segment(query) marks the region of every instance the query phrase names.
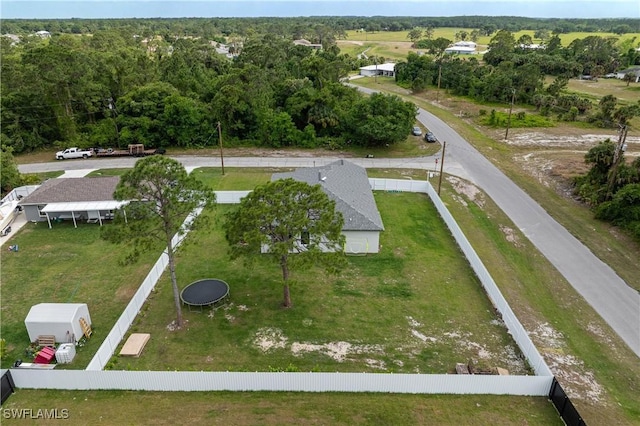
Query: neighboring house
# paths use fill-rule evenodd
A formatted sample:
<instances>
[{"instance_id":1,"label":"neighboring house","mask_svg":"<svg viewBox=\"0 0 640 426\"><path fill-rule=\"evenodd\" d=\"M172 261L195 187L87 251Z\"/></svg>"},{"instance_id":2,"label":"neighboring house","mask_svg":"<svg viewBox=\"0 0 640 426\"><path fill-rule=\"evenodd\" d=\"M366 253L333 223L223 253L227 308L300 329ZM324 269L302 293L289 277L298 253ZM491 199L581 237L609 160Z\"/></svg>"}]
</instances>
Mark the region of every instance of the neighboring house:
<instances>
[{"instance_id":1,"label":"neighboring house","mask_svg":"<svg viewBox=\"0 0 640 426\"><path fill-rule=\"evenodd\" d=\"M4 34L1 36L9 38L11 41L10 45L13 46L14 46L19 43L20 43L21 40L19 36L14 34L10 34L6 33L8 34Z\"/></svg>"},{"instance_id":2,"label":"neighboring house","mask_svg":"<svg viewBox=\"0 0 640 426\"><path fill-rule=\"evenodd\" d=\"M473 48L474 50L477 48L477 44L475 42L471 41L458 41L452 44L453 47L462 47Z\"/></svg>"},{"instance_id":3,"label":"neighboring house","mask_svg":"<svg viewBox=\"0 0 640 426\"><path fill-rule=\"evenodd\" d=\"M230 51L230 46L228 46L224 44L213 41L209 42L215 49L218 54L223 55L229 59L231 59L235 56Z\"/></svg>"},{"instance_id":4,"label":"neighboring house","mask_svg":"<svg viewBox=\"0 0 640 426\"><path fill-rule=\"evenodd\" d=\"M545 49L545 46L541 44L520 44L519 47L520 49L527 50L534 50Z\"/></svg>"},{"instance_id":5,"label":"neighboring house","mask_svg":"<svg viewBox=\"0 0 640 426\"><path fill-rule=\"evenodd\" d=\"M322 49L322 44L315 44L305 39L299 39L293 41L293 44L296 45L308 47L314 49Z\"/></svg>"},{"instance_id":6,"label":"neighboring house","mask_svg":"<svg viewBox=\"0 0 640 426\"><path fill-rule=\"evenodd\" d=\"M51 36L50 32L42 30L35 33L36 35L42 38L50 38Z\"/></svg>"},{"instance_id":7,"label":"neighboring house","mask_svg":"<svg viewBox=\"0 0 640 426\"><path fill-rule=\"evenodd\" d=\"M448 54L475 54L476 52L476 46L456 45L455 44L451 46L447 48L446 48L444 52Z\"/></svg>"},{"instance_id":8,"label":"neighboring house","mask_svg":"<svg viewBox=\"0 0 640 426\"><path fill-rule=\"evenodd\" d=\"M363 67L360 67L360 75L365 76L378 76L395 77L395 63L385 63L383 64L371 65Z\"/></svg>"},{"instance_id":9,"label":"neighboring house","mask_svg":"<svg viewBox=\"0 0 640 426\"><path fill-rule=\"evenodd\" d=\"M626 74L630 74L633 77L631 81L636 83L640 82L640 66L634 66L621 71L617 71L616 75L618 79L625 79Z\"/></svg>"},{"instance_id":10,"label":"neighboring house","mask_svg":"<svg viewBox=\"0 0 640 426\"><path fill-rule=\"evenodd\" d=\"M272 174L272 181L279 179L291 178L313 185L319 184L330 199L336 202L336 210L342 213L344 219L343 234L346 238L344 252L354 254L379 253L379 235L384 228L365 169L345 160L339 160L325 166L308 168L301 168L291 172Z\"/></svg>"},{"instance_id":11,"label":"neighboring house","mask_svg":"<svg viewBox=\"0 0 640 426\"><path fill-rule=\"evenodd\" d=\"M120 178L116 177L74 178L57 178L47 180L29 195L21 199L18 205L23 209L27 221L36 222L47 221L50 228L52 220L71 219L77 228L76 220L85 220L91 223L102 223L102 219L113 219L114 210L126 204L126 202L118 201L112 197Z\"/></svg>"}]
</instances>

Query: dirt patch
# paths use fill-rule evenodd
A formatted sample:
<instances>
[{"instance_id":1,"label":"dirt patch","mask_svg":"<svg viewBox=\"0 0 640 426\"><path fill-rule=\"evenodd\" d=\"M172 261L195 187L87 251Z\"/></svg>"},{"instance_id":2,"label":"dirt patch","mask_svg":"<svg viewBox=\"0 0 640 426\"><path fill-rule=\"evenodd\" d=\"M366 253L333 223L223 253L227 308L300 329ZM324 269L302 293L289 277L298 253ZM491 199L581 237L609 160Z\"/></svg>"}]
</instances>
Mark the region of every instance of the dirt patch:
<instances>
[{"instance_id":1,"label":"dirt patch","mask_svg":"<svg viewBox=\"0 0 640 426\"><path fill-rule=\"evenodd\" d=\"M582 361L570 354L566 353L566 346L563 334L555 330L547 323L543 323L538 325L534 330L529 332L531 338L539 349L547 364L560 383L569 397L588 401L592 403L603 404L602 397L604 393L604 389L595 379L592 372L587 370Z\"/></svg>"},{"instance_id":2,"label":"dirt patch","mask_svg":"<svg viewBox=\"0 0 640 426\"><path fill-rule=\"evenodd\" d=\"M119 287L115 294L117 300L123 300L127 301L131 299L135 293L136 289L135 288Z\"/></svg>"},{"instance_id":3,"label":"dirt patch","mask_svg":"<svg viewBox=\"0 0 640 426\"><path fill-rule=\"evenodd\" d=\"M516 247L522 247L523 245L520 241L519 237L513 229L503 225L500 225L500 229L503 233L505 236L507 241L511 243Z\"/></svg>"},{"instance_id":4,"label":"dirt patch","mask_svg":"<svg viewBox=\"0 0 640 426\"><path fill-rule=\"evenodd\" d=\"M375 353L382 353L382 348L378 345L355 345L348 342L341 341L339 342L332 342L320 345L316 344L294 342L291 346L291 350L294 355L299 355L306 352L321 352L338 362L344 362L350 354ZM380 365L381 361L375 361Z\"/></svg>"},{"instance_id":5,"label":"dirt patch","mask_svg":"<svg viewBox=\"0 0 640 426\"><path fill-rule=\"evenodd\" d=\"M485 200L484 195L479 188L472 184L459 178L452 176L448 176L447 181L451 184L453 188L458 194L466 196L469 200L475 203L480 207L484 207ZM464 200L460 200L466 206Z\"/></svg>"},{"instance_id":6,"label":"dirt patch","mask_svg":"<svg viewBox=\"0 0 640 426\"><path fill-rule=\"evenodd\" d=\"M266 352L272 349L285 348L288 338L283 335L282 330L275 328L260 328L256 333L254 340L254 345L256 346L264 352Z\"/></svg>"},{"instance_id":7,"label":"dirt patch","mask_svg":"<svg viewBox=\"0 0 640 426\"><path fill-rule=\"evenodd\" d=\"M182 329L178 326L175 320L174 320L166 326L166 329L171 332ZM188 324L188 320L183 320L183 327L187 325Z\"/></svg>"},{"instance_id":8,"label":"dirt patch","mask_svg":"<svg viewBox=\"0 0 640 426\"><path fill-rule=\"evenodd\" d=\"M548 128L541 132L529 131L522 129L513 130L510 134L509 139L503 143L510 145L526 147L570 148L568 149L583 148L585 151L603 141L609 139L613 141L617 141L619 136L615 129L610 129L599 133L595 132L585 134L580 132L580 129L569 129L564 127L557 129ZM635 148L640 145L640 136L634 135L627 135L626 142L630 148ZM496 129L489 132L493 138L499 141L504 139L504 129Z\"/></svg>"}]
</instances>

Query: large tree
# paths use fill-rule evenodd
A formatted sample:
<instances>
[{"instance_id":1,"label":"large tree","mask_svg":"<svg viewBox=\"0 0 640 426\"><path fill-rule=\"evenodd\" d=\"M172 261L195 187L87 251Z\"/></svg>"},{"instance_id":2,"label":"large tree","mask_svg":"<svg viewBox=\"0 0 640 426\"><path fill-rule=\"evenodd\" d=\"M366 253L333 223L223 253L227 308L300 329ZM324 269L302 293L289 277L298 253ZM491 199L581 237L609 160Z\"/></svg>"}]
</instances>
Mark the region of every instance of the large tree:
<instances>
[{"instance_id":1,"label":"large tree","mask_svg":"<svg viewBox=\"0 0 640 426\"><path fill-rule=\"evenodd\" d=\"M16 187L20 186L22 183L22 178L14 159L11 147L6 147L3 145L0 150L0 179L1 177L0 191L3 195L9 192Z\"/></svg>"},{"instance_id":2,"label":"large tree","mask_svg":"<svg viewBox=\"0 0 640 426\"><path fill-rule=\"evenodd\" d=\"M226 239L230 245L232 259L243 255L249 259L258 256L267 256L280 266L282 273L284 298L283 306L291 307L290 286L290 269L303 268L312 265L321 265L331 271L340 267L344 258L344 237L341 233L343 218L341 213L335 211L335 202L329 199L318 184L313 186L289 178L277 180L258 187L241 201L239 208L229 213L226 218L225 225Z\"/></svg>"},{"instance_id":3,"label":"large tree","mask_svg":"<svg viewBox=\"0 0 640 426\"><path fill-rule=\"evenodd\" d=\"M137 160L135 167L122 175L114 193L114 199L131 202L124 208L125 215L119 210L113 227L103 227L103 238L117 242L128 241L131 247L131 251L126 258L132 261L143 251L148 250L160 243L165 245L177 317L176 322L177 328L182 326L182 313L176 274L174 238L175 234L183 234L189 230L203 224L201 218L188 222L184 221L195 208L212 206L215 201L215 193L186 171L182 164L171 158L156 155Z\"/></svg>"}]
</instances>

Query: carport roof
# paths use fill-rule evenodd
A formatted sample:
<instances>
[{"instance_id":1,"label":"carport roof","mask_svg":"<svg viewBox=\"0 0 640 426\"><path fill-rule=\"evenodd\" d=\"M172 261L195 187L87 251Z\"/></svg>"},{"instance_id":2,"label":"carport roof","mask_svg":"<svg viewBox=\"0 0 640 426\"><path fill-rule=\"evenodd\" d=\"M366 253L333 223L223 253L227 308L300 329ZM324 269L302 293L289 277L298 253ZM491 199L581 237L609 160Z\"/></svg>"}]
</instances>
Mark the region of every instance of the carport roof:
<instances>
[{"instance_id":1,"label":"carport roof","mask_svg":"<svg viewBox=\"0 0 640 426\"><path fill-rule=\"evenodd\" d=\"M51 213L87 211L110 210L114 210L127 204L127 201L119 201L113 200L111 201L98 201L76 202L70 202L50 203L40 210L45 213Z\"/></svg>"}]
</instances>

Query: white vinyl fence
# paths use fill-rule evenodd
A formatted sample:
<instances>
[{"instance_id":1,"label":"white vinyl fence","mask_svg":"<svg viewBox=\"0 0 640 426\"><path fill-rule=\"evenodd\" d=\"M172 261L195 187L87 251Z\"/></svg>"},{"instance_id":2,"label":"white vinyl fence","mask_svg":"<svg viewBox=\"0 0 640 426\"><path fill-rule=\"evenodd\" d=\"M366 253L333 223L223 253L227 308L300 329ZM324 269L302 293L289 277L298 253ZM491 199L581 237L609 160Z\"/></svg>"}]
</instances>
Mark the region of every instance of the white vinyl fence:
<instances>
[{"instance_id":1,"label":"white vinyl fence","mask_svg":"<svg viewBox=\"0 0 640 426\"><path fill-rule=\"evenodd\" d=\"M247 196L251 191L216 191L216 204L239 204L241 199Z\"/></svg>"},{"instance_id":2,"label":"white vinyl fence","mask_svg":"<svg viewBox=\"0 0 640 426\"><path fill-rule=\"evenodd\" d=\"M548 396L553 377L533 376L448 375L400 374L370 373L349 373L225 372L103 371L65 370L31 370L30 369L11 369L11 374L17 388L81 390L103 390L108 389L158 391L286 391L309 392L366 392L432 394L478 394Z\"/></svg>"},{"instance_id":3,"label":"white vinyl fence","mask_svg":"<svg viewBox=\"0 0 640 426\"><path fill-rule=\"evenodd\" d=\"M504 321L506 326L537 376L449 375L362 373L213 372L173 371L106 371L102 370L119 345L149 294L164 271L168 262L166 253L162 254L101 346L86 370L33 370L15 367L11 372L17 388L82 390L103 389L165 391L290 391L313 392L365 392L443 394L496 394L548 396L553 380L553 375L501 293L480 259L429 182L425 181L382 179L370 179L372 189L395 192L416 192L425 193L429 196L480 280L488 296ZM238 203L249 191L217 191L218 203ZM174 236L174 246L178 246L186 234ZM197 217L201 210L196 210L186 219L185 224Z\"/></svg>"},{"instance_id":4,"label":"white vinyl fence","mask_svg":"<svg viewBox=\"0 0 640 426\"><path fill-rule=\"evenodd\" d=\"M490 274L454 219L430 183L427 182L427 193L461 249L476 274L480 280L490 300L501 316L508 330L531 366L538 376L554 376L535 347L529 336L511 309L508 303L501 293Z\"/></svg>"},{"instance_id":5,"label":"white vinyl fence","mask_svg":"<svg viewBox=\"0 0 640 426\"><path fill-rule=\"evenodd\" d=\"M168 264L168 256L165 250L154 265L111 330L87 367L87 370L102 370L108 362L130 327L151 292L162 275ZM178 247L187 234L186 230L188 226L201 212L203 208L197 208L185 220L183 227L184 231L175 235L172 241L174 247Z\"/></svg>"},{"instance_id":6,"label":"white vinyl fence","mask_svg":"<svg viewBox=\"0 0 640 426\"><path fill-rule=\"evenodd\" d=\"M0 203L3 204L8 201L20 200L20 199L29 195L41 185L29 185L27 186L22 186L14 189L5 196Z\"/></svg>"}]
</instances>

